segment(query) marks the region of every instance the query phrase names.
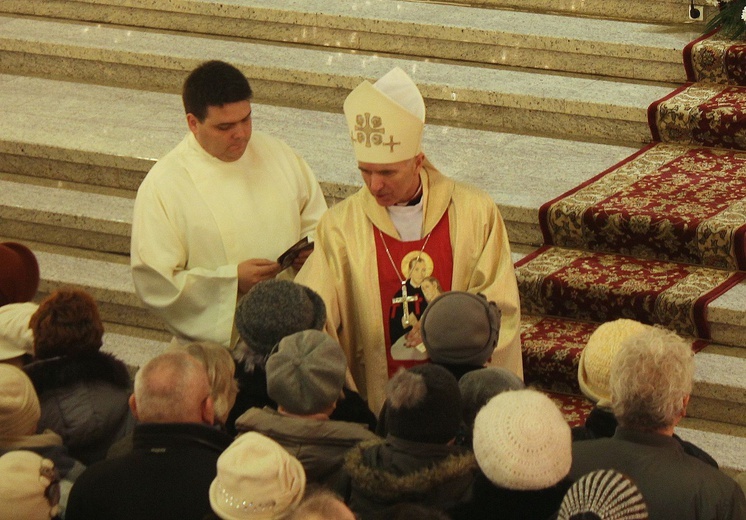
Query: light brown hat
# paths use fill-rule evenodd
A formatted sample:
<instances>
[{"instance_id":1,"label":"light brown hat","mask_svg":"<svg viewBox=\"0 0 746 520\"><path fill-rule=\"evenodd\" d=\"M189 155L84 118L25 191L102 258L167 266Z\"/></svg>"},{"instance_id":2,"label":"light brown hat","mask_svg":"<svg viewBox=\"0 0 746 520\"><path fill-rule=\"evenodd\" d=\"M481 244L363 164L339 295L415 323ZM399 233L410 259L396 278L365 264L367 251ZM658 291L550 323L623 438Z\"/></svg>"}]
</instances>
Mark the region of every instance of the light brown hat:
<instances>
[{"instance_id":1,"label":"light brown hat","mask_svg":"<svg viewBox=\"0 0 746 520\"><path fill-rule=\"evenodd\" d=\"M28 376L21 369L6 363L0 363L0 439L27 435L35 433L41 414L39 399L32 383Z\"/></svg>"},{"instance_id":2,"label":"light brown hat","mask_svg":"<svg viewBox=\"0 0 746 520\"><path fill-rule=\"evenodd\" d=\"M59 491L52 491L54 485L58 485L59 480L53 462L33 452L25 450L14 450L0 456L0 519L5 520L48 520L59 515Z\"/></svg>"},{"instance_id":3,"label":"light brown hat","mask_svg":"<svg viewBox=\"0 0 746 520\"><path fill-rule=\"evenodd\" d=\"M610 387L609 380L612 360L624 341L629 337L646 330L652 327L630 319L619 319L600 325L590 336L587 343L580 356L578 371L579 386L584 395L602 407L610 407L611 403Z\"/></svg>"},{"instance_id":4,"label":"light brown hat","mask_svg":"<svg viewBox=\"0 0 746 520\"><path fill-rule=\"evenodd\" d=\"M274 440L256 432L248 432L239 436L220 456L217 462L217 475L209 489L210 504L214 512L224 520L274 519L282 518L293 510L303 498L306 480L305 473L301 463Z\"/></svg>"}]
</instances>

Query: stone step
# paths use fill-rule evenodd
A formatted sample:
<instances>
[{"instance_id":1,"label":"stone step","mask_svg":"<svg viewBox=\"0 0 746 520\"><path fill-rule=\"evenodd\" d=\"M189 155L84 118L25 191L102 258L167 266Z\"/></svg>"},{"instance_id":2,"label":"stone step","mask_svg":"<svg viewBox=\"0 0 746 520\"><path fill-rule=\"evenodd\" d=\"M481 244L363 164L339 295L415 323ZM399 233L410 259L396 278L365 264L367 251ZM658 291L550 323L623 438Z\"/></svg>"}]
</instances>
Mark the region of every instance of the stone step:
<instances>
[{"instance_id":1,"label":"stone step","mask_svg":"<svg viewBox=\"0 0 746 520\"><path fill-rule=\"evenodd\" d=\"M206 0L178 0L156 3L145 0L118 2L111 0L80 0L76 1L38 0L34 2L0 2L0 12L23 14L184 32L359 51L424 57L613 77L673 82L685 82L681 51L686 44L697 36L701 28L683 25L665 29L648 24L570 17L559 18L555 15L507 10L486 9L467 6L382 0L351 5L347 0L307 0L287 7L270 0L242 0L226 3L217 3ZM685 14L684 4L679 1L679 15Z\"/></svg>"},{"instance_id":2,"label":"stone step","mask_svg":"<svg viewBox=\"0 0 746 520\"><path fill-rule=\"evenodd\" d=\"M430 122L518 133L638 146L650 140L646 111L652 102L670 93L671 86L604 80L593 77L577 77L473 65L458 65L418 59L395 58L281 45L271 45L98 25L0 16L0 72L66 79L155 91L179 92L184 76L197 64L208 59L223 59L239 66L253 82L257 102L339 112L345 97L362 77L376 79L398 65L411 74L425 96ZM114 103L110 110L118 111Z\"/></svg>"},{"instance_id":3,"label":"stone step","mask_svg":"<svg viewBox=\"0 0 746 520\"><path fill-rule=\"evenodd\" d=\"M693 3L701 10L701 17L695 21L690 18L690 0L585 0L581 2L571 0L448 0L452 4L498 9L512 9L524 11L532 11L561 14L571 16L577 16L596 17L606 19L628 20L651 23L679 24L684 23L691 23L694 30L702 30L705 21L717 12L717 0L697 0ZM436 3L440 0L420 0Z\"/></svg>"},{"instance_id":4,"label":"stone step","mask_svg":"<svg viewBox=\"0 0 746 520\"><path fill-rule=\"evenodd\" d=\"M0 119L0 171L16 190L27 190L18 185L29 180L42 185L29 188L21 198L30 205L23 210L10 190L0 190L0 215L20 215L26 221L55 223L67 207L70 212L63 220L90 232L100 233L96 220L85 220L81 210L99 203L98 209L89 208L92 217L106 216L108 204L106 195L82 199L80 194L67 194L65 205L44 202L56 198L54 194L39 196L46 189L65 187L79 191L80 185L118 188L110 205L119 209L111 215L121 223L130 222L131 202L121 200L122 196L134 197L134 190L154 161L173 147L187 132L180 96L19 76L0 75L0 104L5 107L8 117ZM538 208L544 203L633 153L633 148L432 125L427 125L423 146L430 159L447 175L478 186L490 193L501 209L513 244L540 246L542 239L538 223ZM353 157L343 116L339 114L254 104L254 128L282 137L308 161L330 200L341 199L362 185ZM118 248L109 245L106 250L120 252L129 251L120 240ZM57 99L44 110L37 109L43 99ZM116 236L130 232L118 224Z\"/></svg>"},{"instance_id":5,"label":"stone step","mask_svg":"<svg viewBox=\"0 0 746 520\"><path fill-rule=\"evenodd\" d=\"M676 434L685 440L693 443L707 452L718 462L720 469L735 478L739 474L746 471L746 427L686 417L675 430Z\"/></svg>"}]
</instances>

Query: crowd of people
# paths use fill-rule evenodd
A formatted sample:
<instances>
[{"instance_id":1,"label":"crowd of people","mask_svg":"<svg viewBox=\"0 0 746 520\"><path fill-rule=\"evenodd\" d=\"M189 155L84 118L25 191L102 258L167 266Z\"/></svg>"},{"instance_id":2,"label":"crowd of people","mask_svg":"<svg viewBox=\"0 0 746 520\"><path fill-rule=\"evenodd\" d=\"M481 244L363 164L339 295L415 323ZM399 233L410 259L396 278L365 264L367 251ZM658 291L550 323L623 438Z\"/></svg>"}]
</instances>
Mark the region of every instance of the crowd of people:
<instances>
[{"instance_id":1,"label":"crowd of people","mask_svg":"<svg viewBox=\"0 0 746 520\"><path fill-rule=\"evenodd\" d=\"M353 149L365 185L354 195L328 210L308 164L282 141L253 130L250 86L243 73L225 62L211 61L198 66L185 80L183 98L189 132L182 142L154 166L137 193L131 255L134 286L144 305L162 318L174 336L168 349L136 368L103 351L104 327L96 301L85 290L63 286L35 303L41 273L33 253L21 243L0 243L0 519L83 519L483 519L746 519L745 493L704 450L679 438L673 431L686 412L693 385L694 360L691 348L673 332L625 319L600 325L582 353L578 378L582 391L597 404L583 427L572 429L548 395L524 386L520 345L520 305L505 226L494 202L482 191L448 179L426 157L420 145L426 113L421 93L408 75L397 68L374 83L364 81L348 95L344 107Z\"/></svg>"}]
</instances>

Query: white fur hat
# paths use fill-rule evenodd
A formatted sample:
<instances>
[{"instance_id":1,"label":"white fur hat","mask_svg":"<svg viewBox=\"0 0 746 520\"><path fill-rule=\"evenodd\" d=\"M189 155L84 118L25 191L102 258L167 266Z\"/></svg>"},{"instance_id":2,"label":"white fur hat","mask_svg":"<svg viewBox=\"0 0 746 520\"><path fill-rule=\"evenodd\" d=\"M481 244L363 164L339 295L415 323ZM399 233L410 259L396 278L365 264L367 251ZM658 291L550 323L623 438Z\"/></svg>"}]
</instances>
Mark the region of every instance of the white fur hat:
<instances>
[{"instance_id":1,"label":"white fur hat","mask_svg":"<svg viewBox=\"0 0 746 520\"><path fill-rule=\"evenodd\" d=\"M504 392L491 399L478 413L475 422L473 436L473 446L476 459L484 475L496 486L516 490L539 490L552 487L568 475L572 462L570 429L556 405L546 395L534 390L527 389Z\"/></svg>"},{"instance_id":2,"label":"white fur hat","mask_svg":"<svg viewBox=\"0 0 746 520\"><path fill-rule=\"evenodd\" d=\"M12 359L33 352L33 333L29 327L29 323L31 316L35 313L38 308L37 303L28 302L24 303L14 303L5 305L0 307L0 361Z\"/></svg>"},{"instance_id":3,"label":"white fur hat","mask_svg":"<svg viewBox=\"0 0 746 520\"><path fill-rule=\"evenodd\" d=\"M223 520L277 519L283 518L295 508L304 496L306 479L304 470L300 462L275 441L261 434L254 432L249 432L239 436L219 457L217 463L217 475L209 488L209 498L212 509Z\"/></svg>"},{"instance_id":4,"label":"white fur hat","mask_svg":"<svg viewBox=\"0 0 746 520\"><path fill-rule=\"evenodd\" d=\"M611 404L610 385L609 380L612 360L624 341L629 337L646 330L651 326L629 319L619 319L604 323L597 328L591 335L580 356L578 371L578 379L580 388L584 395L602 407L610 408Z\"/></svg>"},{"instance_id":5,"label":"white fur hat","mask_svg":"<svg viewBox=\"0 0 746 520\"><path fill-rule=\"evenodd\" d=\"M404 71L398 67L393 69L373 84L365 80L349 94L344 103L343 108L350 133L357 161L381 164L394 163L410 159L420 153L425 117L425 107L423 98L416 85Z\"/></svg>"}]
</instances>

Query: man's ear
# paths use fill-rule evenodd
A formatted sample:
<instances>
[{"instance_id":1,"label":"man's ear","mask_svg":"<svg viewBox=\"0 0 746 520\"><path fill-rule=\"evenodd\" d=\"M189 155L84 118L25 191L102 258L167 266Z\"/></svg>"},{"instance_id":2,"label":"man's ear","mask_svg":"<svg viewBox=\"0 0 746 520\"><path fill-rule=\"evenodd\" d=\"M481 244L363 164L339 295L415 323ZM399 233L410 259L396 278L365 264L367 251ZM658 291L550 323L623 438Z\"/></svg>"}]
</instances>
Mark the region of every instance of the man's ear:
<instances>
[{"instance_id":1,"label":"man's ear","mask_svg":"<svg viewBox=\"0 0 746 520\"><path fill-rule=\"evenodd\" d=\"M186 116L188 126L191 132L196 135L197 130L197 126L199 122L199 121L196 116L190 113L189 112Z\"/></svg>"},{"instance_id":2,"label":"man's ear","mask_svg":"<svg viewBox=\"0 0 746 520\"><path fill-rule=\"evenodd\" d=\"M686 395L683 400L682 415L682 417L686 416L686 412L688 405L690 401L690 395Z\"/></svg>"},{"instance_id":3,"label":"man's ear","mask_svg":"<svg viewBox=\"0 0 746 520\"><path fill-rule=\"evenodd\" d=\"M128 403L133 416L136 420L139 420L138 416L137 411L136 401L134 393L129 397Z\"/></svg>"},{"instance_id":4,"label":"man's ear","mask_svg":"<svg viewBox=\"0 0 746 520\"><path fill-rule=\"evenodd\" d=\"M202 420L205 424L212 425L215 423L215 413L214 402L212 396L208 396L202 403L201 408L202 406L201 414L202 412Z\"/></svg>"}]
</instances>

